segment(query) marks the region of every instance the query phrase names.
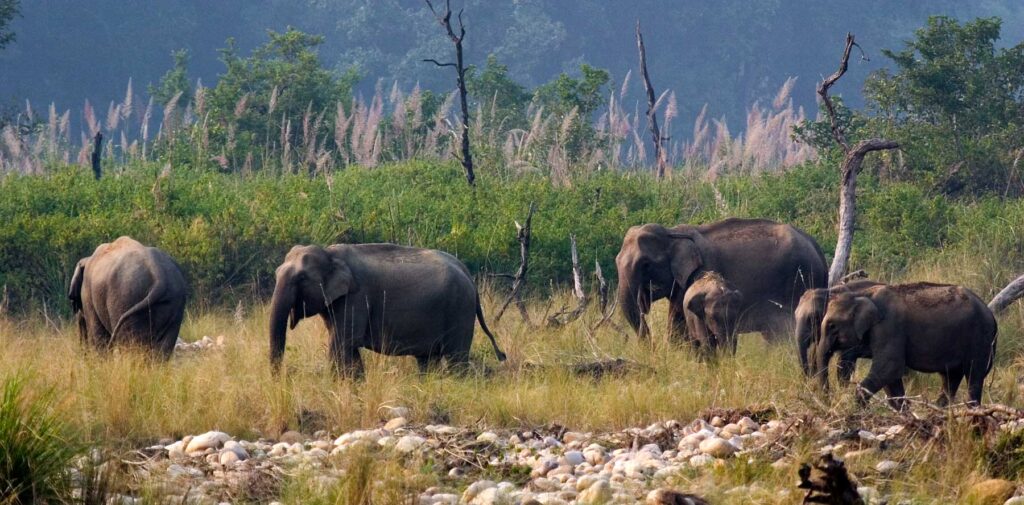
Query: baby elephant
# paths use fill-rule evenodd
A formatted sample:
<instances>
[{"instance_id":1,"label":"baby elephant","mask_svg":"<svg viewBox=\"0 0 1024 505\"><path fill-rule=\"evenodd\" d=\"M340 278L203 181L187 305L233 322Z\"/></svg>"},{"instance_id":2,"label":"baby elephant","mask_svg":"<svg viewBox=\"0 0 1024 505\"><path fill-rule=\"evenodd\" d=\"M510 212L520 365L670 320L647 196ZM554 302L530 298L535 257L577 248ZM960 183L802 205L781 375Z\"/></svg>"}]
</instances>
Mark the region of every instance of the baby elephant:
<instances>
[{"instance_id":1,"label":"baby elephant","mask_svg":"<svg viewBox=\"0 0 1024 505\"><path fill-rule=\"evenodd\" d=\"M736 331L743 301L741 293L716 272L705 272L688 288L684 296L684 313L687 326L687 337L703 358L714 356L720 347L725 347L734 355L737 347Z\"/></svg>"},{"instance_id":2,"label":"baby elephant","mask_svg":"<svg viewBox=\"0 0 1024 505\"><path fill-rule=\"evenodd\" d=\"M895 408L902 408L904 392L902 378L905 368L921 372L941 374L943 381L943 391L938 400L939 405L946 405L953 400L962 379L967 377L969 402L975 405L981 402L984 380L992 366L996 342L997 324L990 310L973 292L960 286L925 283L883 286L865 294L841 293L830 300L822 324L822 352L864 345L872 360L870 371L860 385L858 400L862 403L884 386Z\"/></svg>"},{"instance_id":3,"label":"baby elephant","mask_svg":"<svg viewBox=\"0 0 1024 505\"><path fill-rule=\"evenodd\" d=\"M173 353L183 318L186 301L187 285L183 274L173 259L161 250L143 245L130 237L122 236L113 242L99 245L91 256L81 259L74 270L68 296L78 319L80 338L100 349L106 349L116 344L132 344L153 350L167 358Z\"/></svg>"},{"instance_id":4,"label":"baby elephant","mask_svg":"<svg viewBox=\"0 0 1024 505\"><path fill-rule=\"evenodd\" d=\"M330 337L329 352L336 372L361 375L363 367L359 352L361 347L392 356L415 356L422 371L445 357L451 365L461 366L467 364L476 320L488 336L499 360L505 359L484 321L477 290L467 268L455 257L440 251L385 244L358 244L360 245L294 246L278 268L270 315L270 362L275 372L279 369L285 348L286 324L293 328L305 317L320 315L326 326Z\"/></svg>"}]
</instances>

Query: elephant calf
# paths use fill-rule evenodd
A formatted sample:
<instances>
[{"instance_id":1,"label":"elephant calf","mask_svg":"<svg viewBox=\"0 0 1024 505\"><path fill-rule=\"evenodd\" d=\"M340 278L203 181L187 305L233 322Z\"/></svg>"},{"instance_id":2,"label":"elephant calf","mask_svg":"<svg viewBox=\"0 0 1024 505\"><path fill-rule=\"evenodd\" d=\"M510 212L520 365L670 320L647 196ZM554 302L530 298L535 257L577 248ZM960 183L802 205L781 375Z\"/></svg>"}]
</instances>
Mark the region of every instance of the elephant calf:
<instances>
[{"instance_id":1,"label":"elephant calf","mask_svg":"<svg viewBox=\"0 0 1024 505\"><path fill-rule=\"evenodd\" d=\"M842 293L830 300L821 325L821 353L864 345L872 358L870 371L862 382L858 397L862 403L881 388L885 387L895 407L902 408L904 391L902 376L905 368L928 373L939 373L943 380L943 391L937 403L945 405L952 401L963 378L967 378L970 404L980 404L984 380L992 366L996 342L997 324L990 310L973 292L960 286L925 283L909 284L885 286L864 294Z\"/></svg>"},{"instance_id":2,"label":"elephant calf","mask_svg":"<svg viewBox=\"0 0 1024 505\"><path fill-rule=\"evenodd\" d=\"M703 357L711 357L723 346L735 355L737 343L736 331L741 313L743 299L741 293L716 272L705 272L688 288L684 296L684 309L687 328L687 336L699 351Z\"/></svg>"},{"instance_id":3,"label":"elephant calf","mask_svg":"<svg viewBox=\"0 0 1024 505\"><path fill-rule=\"evenodd\" d=\"M796 338L800 363L805 375L809 377L817 377L821 383L822 388L827 391L829 386L829 373L828 368L832 352L819 356L817 350L820 339L820 329L829 298L842 293L864 294L884 284L869 280L856 280L827 289L822 288L810 289L803 293L794 312ZM864 350L860 347L843 350L839 363L838 374L840 381L848 383L855 369L856 359L864 356Z\"/></svg>"},{"instance_id":4,"label":"elephant calf","mask_svg":"<svg viewBox=\"0 0 1024 505\"><path fill-rule=\"evenodd\" d=\"M415 356L421 371L445 357L451 366L467 364L476 320L487 335L499 360L505 357L485 323L476 288L468 270L458 259L444 252L387 244L359 244L361 245L294 246L276 272L276 283L270 314L270 359L273 370L279 370L284 352L289 315L292 330L301 319L314 315L321 316L330 334L329 352L336 372L362 375L363 366L359 353L360 347L395 356Z\"/></svg>"},{"instance_id":5,"label":"elephant calf","mask_svg":"<svg viewBox=\"0 0 1024 505\"><path fill-rule=\"evenodd\" d=\"M145 246L130 237L122 236L113 242L99 245L92 255L81 259L74 270L68 296L78 320L81 339L100 349L106 349L115 344L133 344L152 349L167 358L173 353L183 318L187 292L187 284L180 268L172 258L159 249Z\"/></svg>"}]
</instances>

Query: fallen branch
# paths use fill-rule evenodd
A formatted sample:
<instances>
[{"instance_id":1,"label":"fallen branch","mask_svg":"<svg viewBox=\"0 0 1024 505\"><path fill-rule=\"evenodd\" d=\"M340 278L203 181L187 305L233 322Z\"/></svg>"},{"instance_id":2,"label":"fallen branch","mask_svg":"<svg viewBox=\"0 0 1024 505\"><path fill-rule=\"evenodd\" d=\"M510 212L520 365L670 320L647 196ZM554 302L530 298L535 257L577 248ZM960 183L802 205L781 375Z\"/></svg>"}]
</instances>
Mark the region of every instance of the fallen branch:
<instances>
[{"instance_id":1,"label":"fallen branch","mask_svg":"<svg viewBox=\"0 0 1024 505\"><path fill-rule=\"evenodd\" d=\"M1004 288L989 302L988 306L994 314L998 314L1004 310L1012 303L1024 296L1024 274L1013 281Z\"/></svg>"},{"instance_id":2,"label":"fallen branch","mask_svg":"<svg viewBox=\"0 0 1024 505\"><path fill-rule=\"evenodd\" d=\"M570 234L571 257L574 286L573 292L574 296L577 300L577 307L570 311L564 309L553 315L548 318L548 325L554 327L563 326L581 317L585 310L589 301L584 290L582 276L582 270L580 266L576 240L575 235Z\"/></svg>"},{"instance_id":3,"label":"fallen branch","mask_svg":"<svg viewBox=\"0 0 1024 505\"><path fill-rule=\"evenodd\" d=\"M520 245L520 266L513 278L513 282L511 290L508 296L495 317L496 322L500 320L506 309L511 302L515 302L525 322L529 325L531 324L529 316L522 294L525 289L527 277L532 218L535 211L535 204L531 202L526 220L524 225L520 225L516 220L515 224L517 229L517 239Z\"/></svg>"}]
</instances>

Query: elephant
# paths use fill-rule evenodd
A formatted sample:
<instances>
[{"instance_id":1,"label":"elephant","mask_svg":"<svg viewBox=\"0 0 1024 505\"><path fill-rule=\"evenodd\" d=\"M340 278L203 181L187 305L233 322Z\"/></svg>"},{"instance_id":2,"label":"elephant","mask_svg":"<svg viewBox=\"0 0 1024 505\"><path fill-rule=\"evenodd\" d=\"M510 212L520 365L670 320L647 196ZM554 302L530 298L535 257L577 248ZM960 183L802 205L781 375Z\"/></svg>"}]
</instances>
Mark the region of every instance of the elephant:
<instances>
[{"instance_id":1,"label":"elephant","mask_svg":"<svg viewBox=\"0 0 1024 505\"><path fill-rule=\"evenodd\" d=\"M100 244L91 255L78 261L71 280L68 296L77 319L81 340L101 350L120 344L130 344L151 350L166 359L172 355L184 316L188 287L185 277L177 263L166 253L154 247L147 247L130 237L122 236L110 243Z\"/></svg>"},{"instance_id":2,"label":"elephant","mask_svg":"<svg viewBox=\"0 0 1024 505\"><path fill-rule=\"evenodd\" d=\"M827 266L821 249L812 237L790 225L762 219L729 218L718 222L698 226L682 225L670 228L653 223L631 227L626 234L616 260L618 275L617 299L626 320L642 339L650 333L645 318L653 301L668 297L670 338L676 341L684 340L685 318L683 299L687 289L704 271L715 271L744 295L738 308L743 317L735 332L759 332L770 340L792 334L793 310L805 289L826 287L827 283Z\"/></svg>"},{"instance_id":3,"label":"elephant","mask_svg":"<svg viewBox=\"0 0 1024 505\"><path fill-rule=\"evenodd\" d=\"M286 322L292 330L304 317L320 315L330 334L329 354L335 373L360 377L364 371L359 349L365 348L391 356L414 356L422 373L445 357L450 366L462 368L467 364L474 331L474 317L489 338L499 362L506 359L485 322L476 287L468 270L462 262L445 252L388 244L338 244L325 247L314 245L293 247L277 270L269 320L270 332L270 363L275 374L280 370L286 342Z\"/></svg>"},{"instance_id":4,"label":"elephant","mask_svg":"<svg viewBox=\"0 0 1024 505\"><path fill-rule=\"evenodd\" d=\"M683 299L687 332L687 336L703 358L714 357L720 347L725 346L734 355L736 351L736 335L735 330L741 317L742 293L734 289L718 272L706 271L687 290Z\"/></svg>"},{"instance_id":5,"label":"elephant","mask_svg":"<svg viewBox=\"0 0 1024 505\"><path fill-rule=\"evenodd\" d=\"M937 403L944 406L953 400L963 378L967 379L969 403L975 405L981 402L984 381L993 364L998 327L995 318L984 302L970 290L956 285L925 283L912 283L877 287L861 294L848 292L838 294L829 301L822 322L818 356L820 369L825 364L821 361L833 350L864 346L872 359L871 368L858 390L858 400L862 405L881 388L885 388L894 407L901 409L905 406L902 376L905 369L940 374L943 380L943 388Z\"/></svg>"},{"instance_id":6,"label":"elephant","mask_svg":"<svg viewBox=\"0 0 1024 505\"><path fill-rule=\"evenodd\" d=\"M862 279L840 284L828 289L821 288L809 289L803 293L794 312L796 340L798 344L800 364L805 375L809 377L817 377L821 382L822 387L827 391L829 383L828 366L831 356L824 357L825 366L822 370L817 368L817 344L820 340L820 330L829 297L844 292L860 293L884 285L875 281ZM849 382L855 369L856 360L863 353L859 347L845 350L839 360L838 375L842 382Z\"/></svg>"}]
</instances>

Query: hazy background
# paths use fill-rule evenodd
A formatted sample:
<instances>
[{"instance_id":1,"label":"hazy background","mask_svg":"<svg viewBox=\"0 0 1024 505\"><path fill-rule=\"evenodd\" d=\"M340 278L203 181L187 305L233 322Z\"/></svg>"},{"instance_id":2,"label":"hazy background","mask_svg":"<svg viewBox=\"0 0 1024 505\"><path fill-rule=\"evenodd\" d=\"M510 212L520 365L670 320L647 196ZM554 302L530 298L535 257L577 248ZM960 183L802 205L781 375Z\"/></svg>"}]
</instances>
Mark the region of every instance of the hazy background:
<instances>
[{"instance_id":1,"label":"hazy background","mask_svg":"<svg viewBox=\"0 0 1024 505\"><path fill-rule=\"evenodd\" d=\"M859 89L867 74L885 63L881 48L896 48L933 14L947 14L965 21L980 16L1001 16L1004 42L1024 39L1024 3L1016 0L940 0L918 1L865 0L854 3L836 0L609 1L605 0L453 0L453 7L465 6L467 62L482 65L488 54L495 54L521 83L534 87L585 62L611 71L614 89L637 63L633 24L642 21L655 87L676 90L682 122L687 124L706 102L713 116L725 115L731 124L741 124L746 108L757 99L770 98L788 76L799 77L793 98L813 116L815 83L836 68L845 33L851 30L871 61L852 58L850 73L835 89L857 108L861 105ZM426 57L447 58L453 51L421 0L26 0L13 26L18 40L0 53L0 103L15 105L29 99L37 108L54 101L59 108L78 106L87 98L100 105L122 97L130 76L139 90L156 81L172 65L171 51L184 47L191 51L190 76L212 86L223 69L218 52L228 37L235 37L242 54L266 40L266 29L281 31L290 25L327 38L319 53L325 64L341 71L355 64L363 78L359 89L368 93L380 79L439 90L452 88L451 74L419 61Z\"/></svg>"}]
</instances>

